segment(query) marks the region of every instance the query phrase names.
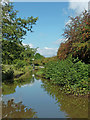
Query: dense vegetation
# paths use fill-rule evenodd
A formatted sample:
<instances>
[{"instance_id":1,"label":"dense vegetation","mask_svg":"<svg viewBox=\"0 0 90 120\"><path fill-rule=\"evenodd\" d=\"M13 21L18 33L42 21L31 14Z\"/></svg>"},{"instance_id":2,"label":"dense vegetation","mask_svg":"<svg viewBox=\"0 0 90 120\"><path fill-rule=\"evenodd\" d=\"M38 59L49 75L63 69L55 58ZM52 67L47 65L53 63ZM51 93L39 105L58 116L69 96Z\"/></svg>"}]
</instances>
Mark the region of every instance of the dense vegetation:
<instances>
[{"instance_id":1,"label":"dense vegetation","mask_svg":"<svg viewBox=\"0 0 90 120\"><path fill-rule=\"evenodd\" d=\"M88 93L88 65L84 63L79 60L75 59L67 58L67 59L63 61L64 60L52 61L47 63L45 67L45 69L43 73L44 77L47 79L49 79L50 83L55 84L53 85L58 85L60 86L60 90L64 90L64 92L66 92L68 94L80 95L78 94L84 95Z\"/></svg>"},{"instance_id":2,"label":"dense vegetation","mask_svg":"<svg viewBox=\"0 0 90 120\"><path fill-rule=\"evenodd\" d=\"M40 54L41 58L40 56L39 59L36 59L33 61L34 65L39 66L43 66L50 61L57 61L57 56L51 57L46 57L48 58L42 57Z\"/></svg>"},{"instance_id":3,"label":"dense vegetation","mask_svg":"<svg viewBox=\"0 0 90 120\"><path fill-rule=\"evenodd\" d=\"M22 41L27 32L28 31L32 32L32 27L36 22L38 18L36 17L35 19L33 16L26 18L28 19L23 19L19 17L18 19L17 14L17 10L16 12L13 8L13 4L11 3L4 3L2 6L2 20L3 18L2 27L2 80L3 82L7 81L12 83L15 76L20 76L24 73L28 72L29 68L28 70L26 70L27 66L31 69L31 66L32 60L35 55L37 48L31 48L27 45L24 46L22 43Z\"/></svg>"},{"instance_id":4,"label":"dense vegetation","mask_svg":"<svg viewBox=\"0 0 90 120\"><path fill-rule=\"evenodd\" d=\"M32 66L30 65L34 64L36 66L44 66L44 68L39 69L36 75L41 76L43 75L43 77L49 80L51 84L57 85L60 86L60 90L64 90L65 93L70 94L79 95L83 95L88 94L88 72L89 58L89 54L90 48L89 50L90 34L90 16L87 11L83 12L81 15L74 17L76 18L71 17L70 16L71 20L70 24L66 25L66 27L63 35L67 41L61 44L58 50L57 55L58 56L47 58L43 57L43 56L36 52L38 48L30 48L27 44L25 47L22 43L22 41L27 32L28 31L32 32L32 27L36 22L38 18L29 17L26 19L17 18L17 11L15 11L14 12L12 3L7 4L5 3L2 7L3 22L2 25L2 51L3 49L2 56L2 78L3 82L7 82L11 83L15 80L19 80L21 82L26 79L29 75L31 70L32 70Z\"/></svg>"},{"instance_id":5,"label":"dense vegetation","mask_svg":"<svg viewBox=\"0 0 90 120\"><path fill-rule=\"evenodd\" d=\"M67 41L66 42L61 44L58 50L58 51L57 55L60 60L65 59L66 59L71 53L74 58L75 58L79 57L78 58L81 60L86 63L89 63L90 62L89 59L90 59L89 55L90 49L89 50L90 34L90 16L88 12L86 11L83 12L83 13L78 16L74 17L76 18L71 17L70 16L71 20L70 24L67 24L65 28L64 34L63 35Z\"/></svg>"},{"instance_id":6,"label":"dense vegetation","mask_svg":"<svg viewBox=\"0 0 90 120\"><path fill-rule=\"evenodd\" d=\"M2 42L2 51L3 49L2 56L2 60L3 64L13 64L17 62L19 60L20 62L20 60L25 62L26 60L26 64L31 63L29 62L33 60L31 59L33 58L35 54L37 49L36 48L34 49L35 48L30 48L29 45L26 45L24 46L17 43L12 42L4 40Z\"/></svg>"},{"instance_id":7,"label":"dense vegetation","mask_svg":"<svg viewBox=\"0 0 90 120\"><path fill-rule=\"evenodd\" d=\"M47 63L46 61L45 67L44 69L40 69L36 74L36 75L41 76L49 80L49 82L55 85L56 85L60 86L60 90L62 90L67 94L81 95L85 95L89 94L88 87L88 83L89 77L88 79L89 74L88 73L89 61L90 56L89 55L90 47L89 49L90 35L90 16L86 10L80 15L75 17L76 18L71 17L70 16L71 20L70 24L66 25L66 27L63 35L67 41L66 40L63 44L62 42L58 50L56 59L50 60Z\"/></svg>"}]
</instances>

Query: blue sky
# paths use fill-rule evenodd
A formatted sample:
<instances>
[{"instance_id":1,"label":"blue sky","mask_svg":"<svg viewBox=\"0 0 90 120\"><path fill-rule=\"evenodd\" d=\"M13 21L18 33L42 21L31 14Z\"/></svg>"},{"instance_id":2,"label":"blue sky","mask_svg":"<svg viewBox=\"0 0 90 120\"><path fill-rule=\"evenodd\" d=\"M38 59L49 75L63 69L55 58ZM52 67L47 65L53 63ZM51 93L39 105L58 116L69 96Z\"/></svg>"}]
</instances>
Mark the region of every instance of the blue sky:
<instances>
[{"instance_id":1,"label":"blue sky","mask_svg":"<svg viewBox=\"0 0 90 120\"><path fill-rule=\"evenodd\" d=\"M68 16L76 16L74 15L79 14L77 9L73 9L72 7L76 5L78 5L75 8L79 5L77 4L70 4L70 2L14 2L14 9L19 11L18 14L21 18L26 18L31 16L39 18L35 25L33 25L33 29L31 30L35 31L32 33L28 32L27 35L23 41L24 44L28 44L32 47L37 48L35 47L39 47L38 52L46 57L50 57L56 55L56 54L61 42L64 40L63 36L61 36L64 31L65 25L69 20ZM85 7L81 7L81 9L79 11L83 9Z\"/></svg>"}]
</instances>

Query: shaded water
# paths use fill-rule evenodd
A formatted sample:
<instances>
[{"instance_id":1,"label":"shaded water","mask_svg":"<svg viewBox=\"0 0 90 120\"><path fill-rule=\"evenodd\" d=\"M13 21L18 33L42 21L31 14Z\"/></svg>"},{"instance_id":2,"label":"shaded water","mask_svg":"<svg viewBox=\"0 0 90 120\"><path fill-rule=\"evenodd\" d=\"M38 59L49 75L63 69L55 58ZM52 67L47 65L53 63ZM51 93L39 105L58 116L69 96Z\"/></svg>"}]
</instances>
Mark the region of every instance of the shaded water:
<instances>
[{"instance_id":1,"label":"shaded water","mask_svg":"<svg viewBox=\"0 0 90 120\"><path fill-rule=\"evenodd\" d=\"M41 78L35 77L31 77L25 83L21 84L21 83L10 85L3 86L3 101L4 101L2 109L3 117L14 118L36 118L34 117L43 118L88 118L88 99L89 98L68 96L61 92L60 92L58 87L52 85L46 80L41 80Z\"/></svg>"}]
</instances>

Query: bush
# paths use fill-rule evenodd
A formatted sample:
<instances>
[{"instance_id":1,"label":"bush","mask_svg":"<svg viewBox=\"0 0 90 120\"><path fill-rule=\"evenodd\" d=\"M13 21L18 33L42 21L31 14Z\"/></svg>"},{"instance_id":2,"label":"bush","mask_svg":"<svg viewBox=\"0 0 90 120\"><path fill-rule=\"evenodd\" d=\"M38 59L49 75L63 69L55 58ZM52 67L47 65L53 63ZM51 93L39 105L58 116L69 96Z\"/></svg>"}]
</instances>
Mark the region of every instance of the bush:
<instances>
[{"instance_id":1,"label":"bush","mask_svg":"<svg viewBox=\"0 0 90 120\"><path fill-rule=\"evenodd\" d=\"M36 74L38 76L42 76L43 74L43 69L41 69L37 71Z\"/></svg>"},{"instance_id":2,"label":"bush","mask_svg":"<svg viewBox=\"0 0 90 120\"><path fill-rule=\"evenodd\" d=\"M34 57L36 59L41 59L45 57L43 56L38 53L36 53Z\"/></svg>"},{"instance_id":3,"label":"bush","mask_svg":"<svg viewBox=\"0 0 90 120\"><path fill-rule=\"evenodd\" d=\"M44 76L47 80L48 78L52 84L63 86L64 87L60 89L64 89L66 93L75 94L73 93L78 94L76 93L81 94L83 94L87 92L88 92L88 65L86 65L86 64L82 62L77 60L78 59L67 58L66 60L56 61L51 61L46 64L44 72Z\"/></svg>"},{"instance_id":4,"label":"bush","mask_svg":"<svg viewBox=\"0 0 90 120\"><path fill-rule=\"evenodd\" d=\"M15 71L11 68L10 68L6 70L5 69L3 65L2 68L2 81L5 82L13 82L14 72Z\"/></svg>"},{"instance_id":5,"label":"bush","mask_svg":"<svg viewBox=\"0 0 90 120\"><path fill-rule=\"evenodd\" d=\"M19 60L18 60L15 65L15 68L18 69L22 68L26 65L27 65L25 61Z\"/></svg>"}]
</instances>

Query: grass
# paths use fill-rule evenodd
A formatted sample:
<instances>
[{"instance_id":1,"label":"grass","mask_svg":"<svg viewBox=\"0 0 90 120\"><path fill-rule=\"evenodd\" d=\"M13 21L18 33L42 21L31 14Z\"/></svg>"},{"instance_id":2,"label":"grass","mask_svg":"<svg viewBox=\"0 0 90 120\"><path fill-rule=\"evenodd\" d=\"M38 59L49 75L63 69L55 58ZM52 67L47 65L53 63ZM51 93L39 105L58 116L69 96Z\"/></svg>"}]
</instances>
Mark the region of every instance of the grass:
<instances>
[{"instance_id":1,"label":"grass","mask_svg":"<svg viewBox=\"0 0 90 120\"><path fill-rule=\"evenodd\" d=\"M20 74L25 73L23 72L18 70L14 70L14 77Z\"/></svg>"}]
</instances>

